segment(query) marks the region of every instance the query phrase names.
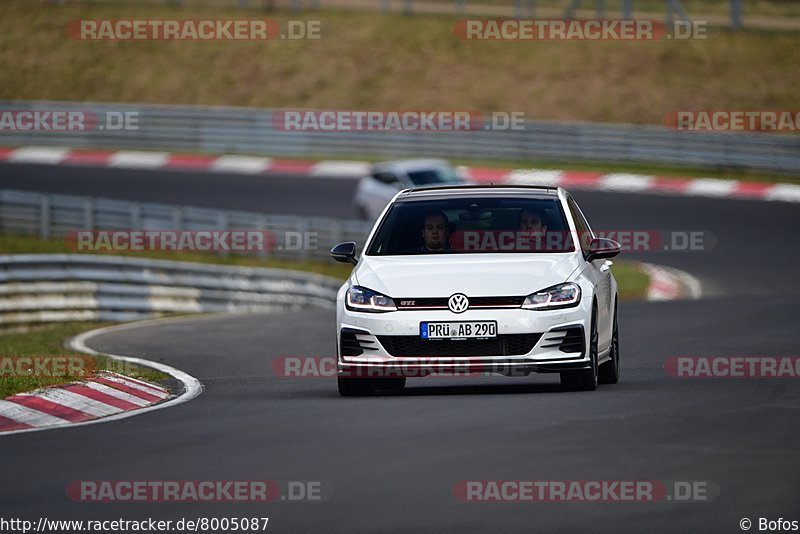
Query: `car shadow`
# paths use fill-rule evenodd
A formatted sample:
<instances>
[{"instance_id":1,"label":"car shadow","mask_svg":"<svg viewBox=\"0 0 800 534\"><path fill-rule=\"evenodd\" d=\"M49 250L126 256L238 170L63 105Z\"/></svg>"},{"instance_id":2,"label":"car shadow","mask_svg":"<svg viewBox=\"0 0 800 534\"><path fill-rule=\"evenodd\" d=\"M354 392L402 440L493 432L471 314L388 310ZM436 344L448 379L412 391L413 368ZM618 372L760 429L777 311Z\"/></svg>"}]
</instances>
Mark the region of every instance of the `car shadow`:
<instances>
[{"instance_id":1,"label":"car shadow","mask_svg":"<svg viewBox=\"0 0 800 534\"><path fill-rule=\"evenodd\" d=\"M551 393L565 391L559 383L526 383L524 384L489 384L433 385L429 386L423 385L407 385L403 390L378 390L374 396L432 396L455 395L487 395L522 394Z\"/></svg>"}]
</instances>

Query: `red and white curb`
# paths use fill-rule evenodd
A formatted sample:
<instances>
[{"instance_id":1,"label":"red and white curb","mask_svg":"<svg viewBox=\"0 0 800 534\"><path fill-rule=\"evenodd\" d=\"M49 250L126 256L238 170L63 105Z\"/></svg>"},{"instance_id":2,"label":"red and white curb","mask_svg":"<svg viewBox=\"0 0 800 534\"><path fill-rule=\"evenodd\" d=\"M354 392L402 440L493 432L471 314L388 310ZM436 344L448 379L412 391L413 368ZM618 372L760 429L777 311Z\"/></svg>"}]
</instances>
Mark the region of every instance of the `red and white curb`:
<instances>
[{"instance_id":1,"label":"red and white curb","mask_svg":"<svg viewBox=\"0 0 800 534\"><path fill-rule=\"evenodd\" d=\"M171 376L182 384L182 391L176 396L160 386L107 371L103 371L90 380L18 394L0 401L0 436L60 428L66 428L113 421L177 405L193 399L202 392L203 386L197 379L184 372L161 363L139 358L99 352L86 346L86 342L97 335L187 318L167 318L150 320L101 328L81 334L70 340L67 346L74 350L93 355L101 355L120 361L154 369Z\"/></svg>"},{"instance_id":2,"label":"red and white curb","mask_svg":"<svg viewBox=\"0 0 800 534\"><path fill-rule=\"evenodd\" d=\"M638 264L649 277L649 282L645 297L646 301L667 301L683 299L696 300L702 297L702 286L698 279L684 271L668 267L645 263Z\"/></svg>"},{"instance_id":3,"label":"red and white curb","mask_svg":"<svg viewBox=\"0 0 800 534\"><path fill-rule=\"evenodd\" d=\"M77 423L139 409L163 401L170 396L169 390L156 385L107 371L103 371L87 381L46 388L27 393L17 394L0 401L0 433L15 430L26 430Z\"/></svg>"},{"instance_id":4,"label":"red and white curb","mask_svg":"<svg viewBox=\"0 0 800 534\"><path fill-rule=\"evenodd\" d=\"M33 163L57 165L82 165L150 170L174 170L236 173L255 175L280 173L304 176L359 178L369 173L370 163L361 161L342 161L332 160L318 161L279 159L253 156L188 154L164 152L96 150L82 150L53 147L29 146L16 148L0 148L0 161L15 163ZM624 173L604 173L584 171L459 167L470 181L477 183L536 185L615 192L668 194L672 195L713 198L737 198L800 203L800 185L788 183L767 183L707 178L680 178Z\"/></svg>"}]
</instances>

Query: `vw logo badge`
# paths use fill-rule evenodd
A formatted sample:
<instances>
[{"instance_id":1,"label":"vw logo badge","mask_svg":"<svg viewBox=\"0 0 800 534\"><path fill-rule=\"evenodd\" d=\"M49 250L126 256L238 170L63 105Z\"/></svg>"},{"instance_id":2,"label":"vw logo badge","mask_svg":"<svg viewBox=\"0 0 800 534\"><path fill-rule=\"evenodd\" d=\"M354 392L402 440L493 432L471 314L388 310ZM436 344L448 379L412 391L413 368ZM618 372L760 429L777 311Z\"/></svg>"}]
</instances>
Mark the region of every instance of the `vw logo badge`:
<instances>
[{"instance_id":1,"label":"vw logo badge","mask_svg":"<svg viewBox=\"0 0 800 534\"><path fill-rule=\"evenodd\" d=\"M448 308L454 313L462 313L468 309L469 305L469 301L466 295L459 293L451 295L448 301Z\"/></svg>"}]
</instances>

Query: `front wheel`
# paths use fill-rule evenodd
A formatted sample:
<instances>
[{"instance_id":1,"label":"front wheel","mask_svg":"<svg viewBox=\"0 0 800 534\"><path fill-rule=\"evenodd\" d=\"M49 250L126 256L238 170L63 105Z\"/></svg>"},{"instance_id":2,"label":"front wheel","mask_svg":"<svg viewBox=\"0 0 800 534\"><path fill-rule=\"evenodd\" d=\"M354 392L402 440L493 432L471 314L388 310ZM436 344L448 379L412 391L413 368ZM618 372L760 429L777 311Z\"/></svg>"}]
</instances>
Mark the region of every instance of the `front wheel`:
<instances>
[{"instance_id":1,"label":"front wheel","mask_svg":"<svg viewBox=\"0 0 800 534\"><path fill-rule=\"evenodd\" d=\"M562 387L568 390L577 390L592 391L597 389L598 381L598 336L596 320L596 309L593 309L591 324L589 349L590 361L590 367L586 369L582 369L575 371L561 372L560 376Z\"/></svg>"},{"instance_id":2,"label":"front wheel","mask_svg":"<svg viewBox=\"0 0 800 534\"><path fill-rule=\"evenodd\" d=\"M602 364L599 369L599 383L604 384L616 384L619 380L619 340L617 320L616 302L615 304L612 332L612 338L610 350L610 360Z\"/></svg>"}]
</instances>

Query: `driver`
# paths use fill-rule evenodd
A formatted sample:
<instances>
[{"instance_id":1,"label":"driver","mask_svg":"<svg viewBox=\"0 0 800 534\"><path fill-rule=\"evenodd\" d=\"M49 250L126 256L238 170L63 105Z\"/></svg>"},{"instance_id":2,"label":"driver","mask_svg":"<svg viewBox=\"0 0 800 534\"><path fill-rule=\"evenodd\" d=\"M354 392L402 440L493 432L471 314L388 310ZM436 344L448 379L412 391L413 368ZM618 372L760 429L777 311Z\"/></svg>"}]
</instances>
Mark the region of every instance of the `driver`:
<instances>
[{"instance_id":1,"label":"driver","mask_svg":"<svg viewBox=\"0 0 800 534\"><path fill-rule=\"evenodd\" d=\"M449 240L450 236L449 225L449 221L444 212L438 211L428 213L423 221L422 230L421 230L424 241L422 252L440 252L449 249Z\"/></svg>"},{"instance_id":2,"label":"driver","mask_svg":"<svg viewBox=\"0 0 800 534\"><path fill-rule=\"evenodd\" d=\"M525 208L520 212L518 226L520 233L525 234L529 240L527 246L535 250L542 250L545 246L545 234L547 230L547 226L544 221L543 213L537 209L529 208Z\"/></svg>"}]
</instances>

